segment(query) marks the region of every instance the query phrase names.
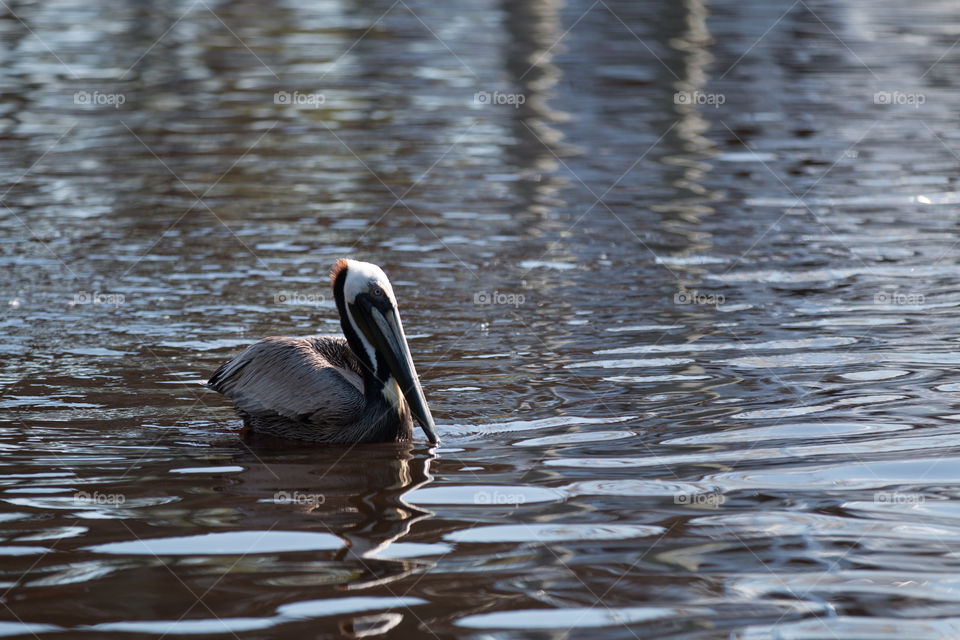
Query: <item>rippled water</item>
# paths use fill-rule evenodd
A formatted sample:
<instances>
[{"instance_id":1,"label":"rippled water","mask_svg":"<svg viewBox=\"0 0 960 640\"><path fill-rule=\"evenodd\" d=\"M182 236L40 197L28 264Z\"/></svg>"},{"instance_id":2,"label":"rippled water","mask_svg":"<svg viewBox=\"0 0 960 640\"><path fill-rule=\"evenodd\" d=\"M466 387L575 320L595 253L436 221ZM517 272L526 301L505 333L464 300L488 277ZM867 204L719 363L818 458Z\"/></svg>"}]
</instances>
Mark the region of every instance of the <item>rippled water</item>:
<instances>
[{"instance_id":1,"label":"rippled water","mask_svg":"<svg viewBox=\"0 0 960 640\"><path fill-rule=\"evenodd\" d=\"M942 638L960 636L960 431L957 262L958 74L956 7L945 1L656 2L638 1L317 3L138 3L8 2L0 8L0 232L2 368L0 372L0 635L51 637L401 637ZM325 273L342 254L374 260L390 274L443 443L329 448L245 439L227 402L198 384L243 346L264 335L339 332Z\"/></svg>"}]
</instances>

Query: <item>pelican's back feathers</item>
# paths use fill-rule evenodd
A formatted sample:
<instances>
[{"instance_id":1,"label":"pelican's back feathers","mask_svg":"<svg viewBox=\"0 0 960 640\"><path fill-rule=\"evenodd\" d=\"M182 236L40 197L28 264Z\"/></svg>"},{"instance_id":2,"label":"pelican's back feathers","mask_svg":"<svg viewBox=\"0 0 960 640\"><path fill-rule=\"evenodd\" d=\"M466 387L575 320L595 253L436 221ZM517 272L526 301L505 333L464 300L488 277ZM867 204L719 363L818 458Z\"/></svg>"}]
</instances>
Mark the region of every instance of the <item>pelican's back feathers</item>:
<instances>
[{"instance_id":1,"label":"pelican's back feathers","mask_svg":"<svg viewBox=\"0 0 960 640\"><path fill-rule=\"evenodd\" d=\"M246 349L242 354L220 367L207 382L209 387L233 400L244 421L255 429L283 436L279 431L298 423L298 437L302 440L304 427L316 432L315 441L332 442L351 437L351 427L359 421L365 409L363 376L360 363L350 350L345 339L331 336L301 338L279 337L264 338Z\"/></svg>"}]
</instances>

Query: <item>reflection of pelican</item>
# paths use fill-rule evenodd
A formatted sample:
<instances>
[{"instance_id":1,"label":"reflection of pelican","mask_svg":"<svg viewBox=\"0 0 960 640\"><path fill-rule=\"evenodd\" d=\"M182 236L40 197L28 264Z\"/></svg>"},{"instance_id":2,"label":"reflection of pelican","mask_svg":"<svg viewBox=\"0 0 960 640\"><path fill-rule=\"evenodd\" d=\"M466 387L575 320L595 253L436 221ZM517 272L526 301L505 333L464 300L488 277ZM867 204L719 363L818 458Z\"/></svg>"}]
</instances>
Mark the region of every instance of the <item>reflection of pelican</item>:
<instances>
[{"instance_id":1,"label":"reflection of pelican","mask_svg":"<svg viewBox=\"0 0 960 640\"><path fill-rule=\"evenodd\" d=\"M399 557L394 559L389 552L390 546L408 536L413 524L434 517L434 512L409 503L403 498L409 493L432 482L433 477L430 471L430 465L435 456L432 452L425 457L413 456L409 443L406 449L398 451L396 459L383 467L389 467L391 475L396 477L397 483L386 491L356 496L349 501L354 511L365 519L341 530L338 535L348 543L337 556L341 560L357 559L365 570L364 575L357 576L343 587L349 590L359 590L400 580L408 575L428 570L436 564L429 560Z\"/></svg>"},{"instance_id":2,"label":"reflection of pelican","mask_svg":"<svg viewBox=\"0 0 960 640\"><path fill-rule=\"evenodd\" d=\"M331 272L332 287L345 338L326 336L301 338L273 337L262 339L219 368L208 382L208 386L232 399L245 425L255 431L283 437L327 443L345 443L405 440L412 438L414 418L418 421L432 444L437 442L433 420L421 388L407 344L392 288L384 272L373 264L341 258Z\"/></svg>"},{"instance_id":3,"label":"reflection of pelican","mask_svg":"<svg viewBox=\"0 0 960 640\"><path fill-rule=\"evenodd\" d=\"M241 518L247 528L261 530L276 528L278 520L291 530L330 533L343 540L343 545L327 558L318 556L317 561L300 564L287 576L276 579L276 583L290 586L325 585L352 592L397 581L411 575L429 571L436 563L436 556L446 551L446 544L433 542L436 536L428 522L435 517L430 509L407 501L409 493L434 482L431 466L437 454L432 449L424 452L412 442L372 444L364 447L363 456L344 455L341 448L297 445L272 438L247 437L242 443L233 437L226 442L236 451L230 460L246 469L223 486L224 491L241 499L242 507L228 511L227 518Z\"/></svg>"}]
</instances>

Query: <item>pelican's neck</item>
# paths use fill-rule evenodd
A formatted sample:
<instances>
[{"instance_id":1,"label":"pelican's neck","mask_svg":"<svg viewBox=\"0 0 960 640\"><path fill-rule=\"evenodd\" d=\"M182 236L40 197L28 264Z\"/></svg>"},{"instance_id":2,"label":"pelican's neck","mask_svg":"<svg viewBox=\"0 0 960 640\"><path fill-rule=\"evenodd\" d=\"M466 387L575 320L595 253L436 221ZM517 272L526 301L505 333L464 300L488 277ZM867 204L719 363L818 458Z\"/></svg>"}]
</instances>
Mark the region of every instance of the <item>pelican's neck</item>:
<instances>
[{"instance_id":1,"label":"pelican's neck","mask_svg":"<svg viewBox=\"0 0 960 640\"><path fill-rule=\"evenodd\" d=\"M379 363L376 351L359 329L352 317L346 301L344 291L347 274L347 269L342 269L337 274L332 285L335 301L340 319L341 328L351 350L356 355L362 366L366 389L370 389L374 382L373 386L382 386L383 382L378 374Z\"/></svg>"},{"instance_id":2,"label":"pelican's neck","mask_svg":"<svg viewBox=\"0 0 960 640\"><path fill-rule=\"evenodd\" d=\"M364 369L374 378L381 380L379 372L385 369L374 347L360 330L353 318L349 309L345 307L341 312L341 326L352 350L364 365Z\"/></svg>"}]
</instances>

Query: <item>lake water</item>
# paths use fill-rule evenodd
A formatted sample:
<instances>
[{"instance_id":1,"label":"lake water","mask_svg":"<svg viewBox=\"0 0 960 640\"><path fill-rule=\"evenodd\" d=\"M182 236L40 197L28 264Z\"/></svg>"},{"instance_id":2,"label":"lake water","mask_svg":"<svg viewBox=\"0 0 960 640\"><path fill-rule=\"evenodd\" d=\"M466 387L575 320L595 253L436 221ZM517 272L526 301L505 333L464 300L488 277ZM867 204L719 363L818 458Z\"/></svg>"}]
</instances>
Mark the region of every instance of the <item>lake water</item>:
<instances>
[{"instance_id":1,"label":"lake water","mask_svg":"<svg viewBox=\"0 0 960 640\"><path fill-rule=\"evenodd\" d=\"M92 3L53 0L0 6L0 304L0 489L0 635L47 638L235 637L628 638L944 638L960 636L960 463L958 213L960 31L954 3L850 0L747 1L533 0L525 2L242 2ZM378 263L390 275L441 442L328 448L243 438L228 401L200 385L218 366L260 336L340 333L326 272L344 254Z\"/></svg>"}]
</instances>

